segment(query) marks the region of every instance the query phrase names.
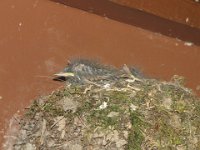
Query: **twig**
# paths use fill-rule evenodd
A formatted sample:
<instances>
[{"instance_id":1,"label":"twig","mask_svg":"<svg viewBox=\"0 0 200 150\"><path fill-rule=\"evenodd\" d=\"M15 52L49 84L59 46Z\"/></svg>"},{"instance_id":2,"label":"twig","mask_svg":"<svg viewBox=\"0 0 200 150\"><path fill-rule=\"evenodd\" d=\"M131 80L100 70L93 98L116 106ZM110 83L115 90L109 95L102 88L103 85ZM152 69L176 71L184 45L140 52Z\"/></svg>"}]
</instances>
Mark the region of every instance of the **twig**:
<instances>
[{"instance_id":1,"label":"twig","mask_svg":"<svg viewBox=\"0 0 200 150\"><path fill-rule=\"evenodd\" d=\"M56 121L50 128L51 129L57 124L65 117L63 115L63 117Z\"/></svg>"},{"instance_id":2,"label":"twig","mask_svg":"<svg viewBox=\"0 0 200 150\"><path fill-rule=\"evenodd\" d=\"M89 85L89 87L85 88L84 92L82 93L86 94L88 90L89 91L90 91L93 85Z\"/></svg>"},{"instance_id":3,"label":"twig","mask_svg":"<svg viewBox=\"0 0 200 150\"><path fill-rule=\"evenodd\" d=\"M41 145L43 145L44 141L44 138L46 130L46 121L47 120L43 119L42 128L40 140Z\"/></svg>"},{"instance_id":4,"label":"twig","mask_svg":"<svg viewBox=\"0 0 200 150\"><path fill-rule=\"evenodd\" d=\"M142 82L142 80L136 77L132 74L130 70L126 64L124 64L123 69L125 72L126 73L130 76L131 79L132 77L134 83L134 81L138 81Z\"/></svg>"}]
</instances>

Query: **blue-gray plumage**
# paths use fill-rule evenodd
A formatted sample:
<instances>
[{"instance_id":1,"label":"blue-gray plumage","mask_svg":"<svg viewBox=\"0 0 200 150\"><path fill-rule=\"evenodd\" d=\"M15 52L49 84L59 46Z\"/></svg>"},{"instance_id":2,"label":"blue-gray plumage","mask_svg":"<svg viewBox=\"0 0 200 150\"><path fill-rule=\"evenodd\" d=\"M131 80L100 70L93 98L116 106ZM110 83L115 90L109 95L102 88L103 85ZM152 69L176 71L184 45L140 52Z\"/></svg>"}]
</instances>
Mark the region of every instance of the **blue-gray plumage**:
<instances>
[{"instance_id":1,"label":"blue-gray plumage","mask_svg":"<svg viewBox=\"0 0 200 150\"><path fill-rule=\"evenodd\" d=\"M112 66L104 65L99 63L99 62L86 59L74 59L76 60L72 60L64 69L60 74L56 74L61 77L62 77L62 79L66 80L72 83L83 83L86 81L96 81L101 82L106 80L109 81L117 80L121 74L122 75L123 73L127 74L126 70L122 69L118 69ZM131 68L129 73L137 77L141 77L140 74L141 73L134 68ZM62 73L68 73L71 75L63 76L62 76ZM72 75L73 73L73 77Z\"/></svg>"}]
</instances>

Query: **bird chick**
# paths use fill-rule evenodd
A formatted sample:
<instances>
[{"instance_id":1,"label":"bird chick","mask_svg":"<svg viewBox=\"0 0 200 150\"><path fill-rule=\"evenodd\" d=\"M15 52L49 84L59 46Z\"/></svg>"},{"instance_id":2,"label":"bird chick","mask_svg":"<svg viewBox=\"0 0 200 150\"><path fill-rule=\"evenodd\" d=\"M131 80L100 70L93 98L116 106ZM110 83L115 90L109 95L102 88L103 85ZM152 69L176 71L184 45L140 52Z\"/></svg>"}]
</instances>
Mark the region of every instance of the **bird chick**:
<instances>
[{"instance_id":1,"label":"bird chick","mask_svg":"<svg viewBox=\"0 0 200 150\"><path fill-rule=\"evenodd\" d=\"M109 66L103 65L95 61L84 59L77 59L70 61L70 63L65 67L63 71L57 74L54 74L65 81L67 80L68 81L72 83L84 83L87 81L92 81L99 82L105 80L113 80L115 77L118 71L116 68Z\"/></svg>"}]
</instances>

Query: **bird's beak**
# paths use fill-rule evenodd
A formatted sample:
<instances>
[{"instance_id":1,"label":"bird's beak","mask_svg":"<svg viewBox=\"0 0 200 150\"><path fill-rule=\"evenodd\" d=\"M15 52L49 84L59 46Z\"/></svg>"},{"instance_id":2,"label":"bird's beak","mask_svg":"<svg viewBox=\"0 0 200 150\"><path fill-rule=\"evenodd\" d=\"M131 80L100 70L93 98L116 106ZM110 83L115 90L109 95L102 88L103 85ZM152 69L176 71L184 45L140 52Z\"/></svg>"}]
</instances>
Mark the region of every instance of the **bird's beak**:
<instances>
[{"instance_id":1,"label":"bird's beak","mask_svg":"<svg viewBox=\"0 0 200 150\"><path fill-rule=\"evenodd\" d=\"M62 72L60 73L54 74L55 76L62 77L74 77L74 73L68 72Z\"/></svg>"}]
</instances>

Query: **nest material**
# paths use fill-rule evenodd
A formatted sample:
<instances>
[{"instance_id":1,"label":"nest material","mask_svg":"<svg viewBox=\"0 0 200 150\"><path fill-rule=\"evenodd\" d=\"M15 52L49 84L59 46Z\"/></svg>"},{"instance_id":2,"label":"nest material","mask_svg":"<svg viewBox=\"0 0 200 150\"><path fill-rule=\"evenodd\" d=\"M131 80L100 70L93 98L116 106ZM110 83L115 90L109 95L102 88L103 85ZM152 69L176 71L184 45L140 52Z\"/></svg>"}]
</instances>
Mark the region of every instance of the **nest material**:
<instances>
[{"instance_id":1,"label":"nest material","mask_svg":"<svg viewBox=\"0 0 200 150\"><path fill-rule=\"evenodd\" d=\"M83 84L71 84L67 83L62 89L58 90L47 96L40 98L34 102L20 121L20 126L15 143L13 146L14 149L39 149L52 150L57 149L82 150L98 150L102 149L114 150L118 149L137 150L161 150L159 149L195 150L200 149L200 101L191 91L182 85L183 81L181 77L176 76L169 82L165 82L152 79L138 79L125 68L126 72L117 77L119 79L108 82L106 80L87 82Z\"/></svg>"}]
</instances>

